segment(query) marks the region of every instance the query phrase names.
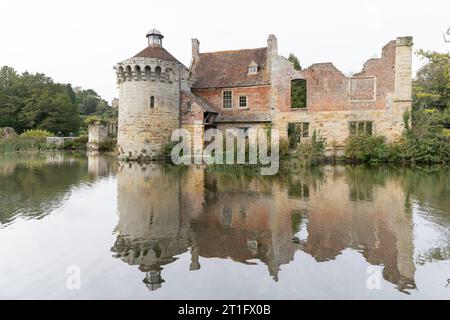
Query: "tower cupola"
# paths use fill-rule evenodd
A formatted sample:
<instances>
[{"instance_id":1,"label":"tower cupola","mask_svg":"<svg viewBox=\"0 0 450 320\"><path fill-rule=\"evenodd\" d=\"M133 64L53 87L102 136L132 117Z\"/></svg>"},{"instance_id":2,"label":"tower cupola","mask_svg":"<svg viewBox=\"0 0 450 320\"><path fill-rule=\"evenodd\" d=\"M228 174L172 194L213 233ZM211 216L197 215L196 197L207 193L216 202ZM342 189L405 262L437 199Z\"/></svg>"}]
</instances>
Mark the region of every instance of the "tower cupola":
<instances>
[{"instance_id":1,"label":"tower cupola","mask_svg":"<svg viewBox=\"0 0 450 320\"><path fill-rule=\"evenodd\" d=\"M158 46L162 47L162 40L164 37L160 31L154 28L149 31L146 36L148 39L148 45L151 46Z\"/></svg>"}]
</instances>

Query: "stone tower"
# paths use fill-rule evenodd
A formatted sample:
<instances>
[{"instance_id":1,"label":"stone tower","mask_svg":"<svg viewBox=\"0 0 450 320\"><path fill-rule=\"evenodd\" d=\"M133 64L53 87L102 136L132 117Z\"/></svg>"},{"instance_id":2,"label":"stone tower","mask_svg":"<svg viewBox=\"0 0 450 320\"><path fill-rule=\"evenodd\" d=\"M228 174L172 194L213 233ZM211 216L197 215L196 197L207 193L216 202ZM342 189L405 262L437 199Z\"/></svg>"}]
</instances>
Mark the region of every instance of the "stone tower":
<instances>
[{"instance_id":1,"label":"stone tower","mask_svg":"<svg viewBox=\"0 0 450 320\"><path fill-rule=\"evenodd\" d=\"M147 34L148 46L143 50L134 56L117 64L115 68L119 90L118 144L119 156L130 160L143 159L150 159L160 155L162 147L169 142L172 132L180 126L180 90L189 88L188 79L190 71L167 51L162 46L163 35L156 29L152 29Z\"/></svg>"}]
</instances>

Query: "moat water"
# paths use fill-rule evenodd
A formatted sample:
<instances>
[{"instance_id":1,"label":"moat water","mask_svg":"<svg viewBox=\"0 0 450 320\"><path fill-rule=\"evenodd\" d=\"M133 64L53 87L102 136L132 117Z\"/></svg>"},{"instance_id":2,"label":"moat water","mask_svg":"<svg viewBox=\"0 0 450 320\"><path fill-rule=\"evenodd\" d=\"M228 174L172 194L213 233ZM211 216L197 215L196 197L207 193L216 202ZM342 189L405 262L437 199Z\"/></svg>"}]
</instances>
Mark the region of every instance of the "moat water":
<instances>
[{"instance_id":1,"label":"moat water","mask_svg":"<svg viewBox=\"0 0 450 320\"><path fill-rule=\"evenodd\" d=\"M0 155L0 299L91 299L307 299L331 298L398 299L432 298L450 299L450 167L398 167L328 166L312 169L304 173L273 177L252 176L249 172L224 172L199 166L175 167L153 163L145 165L120 163L113 158L98 155L45 154L43 155Z\"/></svg>"}]
</instances>

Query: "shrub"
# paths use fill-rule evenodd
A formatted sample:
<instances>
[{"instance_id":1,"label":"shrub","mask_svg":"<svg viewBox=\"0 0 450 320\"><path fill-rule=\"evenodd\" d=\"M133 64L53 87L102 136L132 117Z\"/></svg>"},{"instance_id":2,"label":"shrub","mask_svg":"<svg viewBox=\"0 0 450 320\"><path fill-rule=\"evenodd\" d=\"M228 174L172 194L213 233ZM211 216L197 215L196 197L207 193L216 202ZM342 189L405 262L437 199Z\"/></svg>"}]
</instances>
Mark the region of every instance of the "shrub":
<instances>
[{"instance_id":1,"label":"shrub","mask_svg":"<svg viewBox=\"0 0 450 320\"><path fill-rule=\"evenodd\" d=\"M88 141L88 136L83 135L74 139L66 140L64 142L63 149L66 150L84 150Z\"/></svg>"},{"instance_id":2,"label":"shrub","mask_svg":"<svg viewBox=\"0 0 450 320\"><path fill-rule=\"evenodd\" d=\"M403 157L414 163L445 163L450 161L450 137L444 135L440 133L430 131L419 136L413 134L409 134L406 136L402 151Z\"/></svg>"},{"instance_id":3,"label":"shrub","mask_svg":"<svg viewBox=\"0 0 450 320\"><path fill-rule=\"evenodd\" d=\"M359 135L349 137L346 141L345 152L345 157L350 160L356 162L366 162L371 163L382 162L387 161L390 154L389 146L385 142L385 137L381 136Z\"/></svg>"},{"instance_id":4,"label":"shrub","mask_svg":"<svg viewBox=\"0 0 450 320\"><path fill-rule=\"evenodd\" d=\"M99 144L99 148L98 149L99 151L108 152L112 152L116 150L117 142L115 139L107 139L107 140Z\"/></svg>"},{"instance_id":5,"label":"shrub","mask_svg":"<svg viewBox=\"0 0 450 320\"><path fill-rule=\"evenodd\" d=\"M107 121L98 116L89 116L84 119L84 125L87 126L97 123L97 122L101 124L107 124Z\"/></svg>"},{"instance_id":6,"label":"shrub","mask_svg":"<svg viewBox=\"0 0 450 320\"><path fill-rule=\"evenodd\" d=\"M282 153L280 157L282 161L282 167L285 169L296 170L316 165L320 163L324 160L325 156L325 139L318 137L317 133L314 131L310 141L301 142L289 153L289 157L282 157L283 155Z\"/></svg>"},{"instance_id":7,"label":"shrub","mask_svg":"<svg viewBox=\"0 0 450 320\"><path fill-rule=\"evenodd\" d=\"M54 134L46 130L38 129L31 129L33 130L28 130L24 132L20 135L20 137L25 138L43 138L50 137L54 136Z\"/></svg>"}]
</instances>

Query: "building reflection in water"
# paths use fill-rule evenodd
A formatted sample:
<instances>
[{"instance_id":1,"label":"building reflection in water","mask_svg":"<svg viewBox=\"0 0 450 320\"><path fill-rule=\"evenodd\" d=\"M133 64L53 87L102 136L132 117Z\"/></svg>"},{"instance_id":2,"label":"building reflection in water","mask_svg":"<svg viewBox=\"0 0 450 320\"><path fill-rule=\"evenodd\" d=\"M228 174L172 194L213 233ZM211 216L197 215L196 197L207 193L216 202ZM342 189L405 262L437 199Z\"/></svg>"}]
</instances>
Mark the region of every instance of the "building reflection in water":
<instances>
[{"instance_id":1,"label":"building reflection in water","mask_svg":"<svg viewBox=\"0 0 450 320\"><path fill-rule=\"evenodd\" d=\"M349 247L362 254L369 264L384 266L383 277L402 291L415 287L414 277L415 273L412 220L410 212L404 208L407 200L402 182L397 179L381 178L357 167L327 167L317 172L310 172L307 176L273 178L215 173L200 167L174 167L151 164L144 165L121 163L118 170L118 200L119 222L117 228L117 239L112 249L116 257L131 265L137 265L145 275L144 283L151 290L159 289L164 281L163 274L164 266L175 261L177 256L189 251L191 255L190 271L200 269L199 257L231 259L239 263L254 264L257 259L266 264L271 277L277 282L281 266L293 261L295 253L300 250L312 256L318 262L333 260Z\"/></svg>"}]
</instances>

